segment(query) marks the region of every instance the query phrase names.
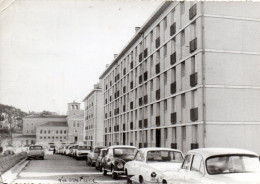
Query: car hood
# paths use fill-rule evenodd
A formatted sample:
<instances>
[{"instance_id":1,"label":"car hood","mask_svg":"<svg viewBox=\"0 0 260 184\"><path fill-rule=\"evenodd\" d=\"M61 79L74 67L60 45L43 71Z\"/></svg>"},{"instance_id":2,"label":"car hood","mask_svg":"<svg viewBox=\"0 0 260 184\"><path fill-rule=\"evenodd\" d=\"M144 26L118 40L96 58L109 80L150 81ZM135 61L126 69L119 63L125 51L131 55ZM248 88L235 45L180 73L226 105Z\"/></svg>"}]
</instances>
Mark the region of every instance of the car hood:
<instances>
[{"instance_id":1,"label":"car hood","mask_svg":"<svg viewBox=\"0 0 260 184\"><path fill-rule=\"evenodd\" d=\"M254 184L260 184L260 173L229 173L231 174L227 174L211 175L206 178L210 179L211 182L209 183L227 184L243 184L247 183Z\"/></svg>"},{"instance_id":2,"label":"car hood","mask_svg":"<svg viewBox=\"0 0 260 184\"><path fill-rule=\"evenodd\" d=\"M177 163L163 162L157 162L153 163L147 163L149 167L155 170L162 172L171 171L175 171L179 168L181 167L181 163Z\"/></svg>"}]
</instances>

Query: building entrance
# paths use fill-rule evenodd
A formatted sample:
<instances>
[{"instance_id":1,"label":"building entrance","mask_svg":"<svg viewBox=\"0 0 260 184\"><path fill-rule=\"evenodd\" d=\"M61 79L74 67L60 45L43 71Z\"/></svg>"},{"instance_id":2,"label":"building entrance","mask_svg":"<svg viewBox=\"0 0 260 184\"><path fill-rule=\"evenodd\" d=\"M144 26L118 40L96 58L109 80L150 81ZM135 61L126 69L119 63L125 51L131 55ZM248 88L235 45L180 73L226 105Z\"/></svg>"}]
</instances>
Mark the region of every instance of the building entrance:
<instances>
[{"instance_id":1,"label":"building entrance","mask_svg":"<svg viewBox=\"0 0 260 184\"><path fill-rule=\"evenodd\" d=\"M161 129L156 129L156 147L161 147Z\"/></svg>"}]
</instances>

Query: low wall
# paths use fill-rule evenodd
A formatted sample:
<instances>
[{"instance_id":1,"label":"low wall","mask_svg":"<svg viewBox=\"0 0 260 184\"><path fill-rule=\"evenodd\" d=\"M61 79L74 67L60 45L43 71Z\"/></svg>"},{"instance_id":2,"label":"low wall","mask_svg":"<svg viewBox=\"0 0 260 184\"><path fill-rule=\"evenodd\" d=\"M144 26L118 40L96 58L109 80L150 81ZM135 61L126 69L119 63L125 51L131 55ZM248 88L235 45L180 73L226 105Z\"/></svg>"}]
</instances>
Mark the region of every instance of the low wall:
<instances>
[{"instance_id":1,"label":"low wall","mask_svg":"<svg viewBox=\"0 0 260 184\"><path fill-rule=\"evenodd\" d=\"M24 152L17 154L13 155L9 155L1 157L0 158L0 173L2 173L6 171L15 165L23 159L27 157L27 153L25 152Z\"/></svg>"}]
</instances>

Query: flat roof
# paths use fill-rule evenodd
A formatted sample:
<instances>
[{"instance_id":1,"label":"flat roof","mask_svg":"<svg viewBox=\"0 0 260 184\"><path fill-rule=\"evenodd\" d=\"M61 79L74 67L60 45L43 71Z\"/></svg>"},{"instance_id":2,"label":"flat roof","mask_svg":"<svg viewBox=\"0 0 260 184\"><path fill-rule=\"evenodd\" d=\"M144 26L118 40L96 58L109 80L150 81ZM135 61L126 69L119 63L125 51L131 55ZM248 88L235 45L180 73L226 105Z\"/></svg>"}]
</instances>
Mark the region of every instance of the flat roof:
<instances>
[{"instance_id":1,"label":"flat roof","mask_svg":"<svg viewBox=\"0 0 260 184\"><path fill-rule=\"evenodd\" d=\"M30 115L23 117L26 118L65 118L68 116L64 115L47 115L41 114L37 114L35 115Z\"/></svg>"},{"instance_id":2,"label":"flat roof","mask_svg":"<svg viewBox=\"0 0 260 184\"><path fill-rule=\"evenodd\" d=\"M67 121L50 121L46 123L39 126L52 127L68 127Z\"/></svg>"},{"instance_id":3,"label":"flat roof","mask_svg":"<svg viewBox=\"0 0 260 184\"><path fill-rule=\"evenodd\" d=\"M118 55L112 62L105 70L99 78L100 79L104 78L104 77L115 64L117 64L117 63L130 48L142 35L145 30L151 25L154 23L154 22L161 14L172 2L173 1L164 1L159 7L152 15L152 16L148 18L148 19L144 24L134 36L130 41L123 49Z\"/></svg>"}]
</instances>

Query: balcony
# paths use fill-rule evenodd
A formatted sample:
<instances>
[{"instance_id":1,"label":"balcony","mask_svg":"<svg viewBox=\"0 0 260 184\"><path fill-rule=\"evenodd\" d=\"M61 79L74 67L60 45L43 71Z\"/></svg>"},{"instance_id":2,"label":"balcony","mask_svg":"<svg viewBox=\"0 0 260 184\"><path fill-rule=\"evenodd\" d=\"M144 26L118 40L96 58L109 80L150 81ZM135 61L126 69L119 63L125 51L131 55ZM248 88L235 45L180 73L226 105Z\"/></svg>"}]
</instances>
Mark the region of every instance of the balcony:
<instances>
[{"instance_id":1,"label":"balcony","mask_svg":"<svg viewBox=\"0 0 260 184\"><path fill-rule=\"evenodd\" d=\"M156 47L157 49L160 45L160 38L159 36L156 40Z\"/></svg>"},{"instance_id":2,"label":"balcony","mask_svg":"<svg viewBox=\"0 0 260 184\"><path fill-rule=\"evenodd\" d=\"M190 118L192 122L199 120L198 119L198 107L190 109Z\"/></svg>"},{"instance_id":3,"label":"balcony","mask_svg":"<svg viewBox=\"0 0 260 184\"><path fill-rule=\"evenodd\" d=\"M176 124L177 120L177 113L175 112L173 113L171 113L171 124Z\"/></svg>"},{"instance_id":4,"label":"balcony","mask_svg":"<svg viewBox=\"0 0 260 184\"><path fill-rule=\"evenodd\" d=\"M156 119L156 126L160 126L160 116L157 116Z\"/></svg>"},{"instance_id":5,"label":"balcony","mask_svg":"<svg viewBox=\"0 0 260 184\"><path fill-rule=\"evenodd\" d=\"M176 82L173 82L172 84L171 82L170 89L171 94L175 94L176 92Z\"/></svg>"},{"instance_id":6,"label":"balcony","mask_svg":"<svg viewBox=\"0 0 260 184\"><path fill-rule=\"evenodd\" d=\"M195 3L189 10L189 20L193 19L196 15L197 13L197 6Z\"/></svg>"},{"instance_id":7,"label":"balcony","mask_svg":"<svg viewBox=\"0 0 260 184\"><path fill-rule=\"evenodd\" d=\"M195 38L191 41L190 41L189 45L190 49L190 53L194 52L197 48L197 38Z\"/></svg>"},{"instance_id":8,"label":"balcony","mask_svg":"<svg viewBox=\"0 0 260 184\"><path fill-rule=\"evenodd\" d=\"M170 27L170 36L173 36L176 32L176 22L174 22Z\"/></svg>"},{"instance_id":9,"label":"balcony","mask_svg":"<svg viewBox=\"0 0 260 184\"><path fill-rule=\"evenodd\" d=\"M156 90L156 100L159 100L160 98L160 89Z\"/></svg>"},{"instance_id":10,"label":"balcony","mask_svg":"<svg viewBox=\"0 0 260 184\"><path fill-rule=\"evenodd\" d=\"M198 75L196 71L195 73L191 74L190 77L190 85L191 87L195 87L197 85L198 79Z\"/></svg>"},{"instance_id":11,"label":"balcony","mask_svg":"<svg viewBox=\"0 0 260 184\"><path fill-rule=\"evenodd\" d=\"M173 65L176 63L176 53L175 51L172 55L171 53L170 60L170 64Z\"/></svg>"}]
</instances>

